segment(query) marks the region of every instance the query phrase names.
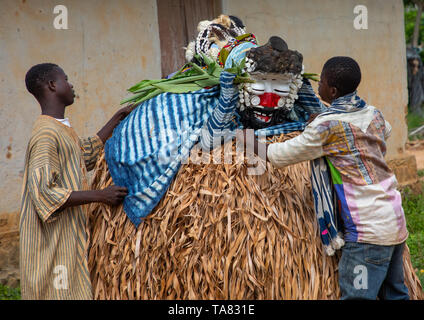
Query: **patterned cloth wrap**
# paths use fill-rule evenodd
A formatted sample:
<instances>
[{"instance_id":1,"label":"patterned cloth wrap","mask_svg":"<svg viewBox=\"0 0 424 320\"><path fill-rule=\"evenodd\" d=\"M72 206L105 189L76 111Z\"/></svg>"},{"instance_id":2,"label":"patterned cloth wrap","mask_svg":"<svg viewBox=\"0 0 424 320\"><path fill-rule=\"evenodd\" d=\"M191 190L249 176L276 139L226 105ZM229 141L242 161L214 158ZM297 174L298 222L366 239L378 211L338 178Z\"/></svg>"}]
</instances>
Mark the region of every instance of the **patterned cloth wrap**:
<instances>
[{"instance_id":1,"label":"patterned cloth wrap","mask_svg":"<svg viewBox=\"0 0 424 320\"><path fill-rule=\"evenodd\" d=\"M340 249L344 244L343 235L341 231L341 227L342 223L340 218L338 205L337 202L337 196L331 180L331 173L327 162L328 160L325 156L311 161L311 172L312 188L314 200L314 205L318 223L320 230L320 235L326 254L330 256L334 255L336 249Z\"/></svg>"}]
</instances>

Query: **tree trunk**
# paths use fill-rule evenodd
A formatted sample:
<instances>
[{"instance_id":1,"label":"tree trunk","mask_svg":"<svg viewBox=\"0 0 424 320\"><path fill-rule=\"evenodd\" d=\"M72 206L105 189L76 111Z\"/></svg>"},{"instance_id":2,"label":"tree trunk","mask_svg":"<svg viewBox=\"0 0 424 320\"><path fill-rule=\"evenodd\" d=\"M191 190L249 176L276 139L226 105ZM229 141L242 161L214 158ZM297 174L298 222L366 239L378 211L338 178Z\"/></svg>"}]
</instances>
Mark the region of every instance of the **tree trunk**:
<instances>
[{"instance_id":1,"label":"tree trunk","mask_svg":"<svg viewBox=\"0 0 424 320\"><path fill-rule=\"evenodd\" d=\"M418 46L419 32L420 31L419 29L421 20L421 16L423 11L424 2L420 1L416 1L415 3L417 7L417 14L414 28L412 40L412 46L416 48Z\"/></svg>"}]
</instances>

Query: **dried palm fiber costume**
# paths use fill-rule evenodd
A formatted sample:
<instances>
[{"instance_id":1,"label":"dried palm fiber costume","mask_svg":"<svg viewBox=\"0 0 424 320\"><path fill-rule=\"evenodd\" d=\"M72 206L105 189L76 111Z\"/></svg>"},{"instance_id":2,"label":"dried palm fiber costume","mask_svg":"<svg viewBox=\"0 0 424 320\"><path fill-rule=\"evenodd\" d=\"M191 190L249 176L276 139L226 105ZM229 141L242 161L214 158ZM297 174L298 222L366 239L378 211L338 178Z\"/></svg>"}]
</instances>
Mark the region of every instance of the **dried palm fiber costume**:
<instances>
[{"instance_id":1,"label":"dried palm fiber costume","mask_svg":"<svg viewBox=\"0 0 424 320\"><path fill-rule=\"evenodd\" d=\"M310 185L309 163L303 163L276 170L269 163L263 175L248 175L251 168L236 151L236 143L228 140L224 147L224 157L232 156L231 164L205 164L205 160L220 153L219 149L198 154L192 152L189 164L176 165L175 175L150 213L130 215L122 206L112 208L99 204L91 205L91 246L89 261L95 297L100 299L335 299L339 297L337 278L337 257L328 257L323 252L313 207ZM150 113L151 118L141 114L142 109L156 111L179 103L190 101L188 96L205 95L210 104L197 106L203 109L202 118L203 124L196 127L197 136L177 135L173 141L189 144L198 140L205 146L210 145L211 132L215 133L214 121L226 121L238 102L234 127L242 127L242 104L236 95L255 92L242 89L240 93L231 85L232 75L224 73L221 79L221 88L206 89L192 94L164 94L139 105L115 132L110 141L115 148L105 149L105 156L123 146L129 150L125 138L136 144L145 129L153 136L165 128L150 125L145 121L161 118L158 113ZM291 131L301 130L302 121L287 120L287 123L273 124L258 131L272 134L271 140L282 141L299 134ZM115 164L102 158L97 164L92 187L98 188L113 184L109 170ZM405 272L412 299L422 293L410 263L409 254L405 253ZM120 182L132 179L131 165L144 167L149 174L155 173L147 163L146 157L143 162L117 163L128 172ZM300 96L296 101L301 111L291 113L297 116L308 115L308 106L314 109L307 97ZM160 157L170 151L165 148L155 164L168 165L166 156ZM134 140L125 134L134 132ZM270 118L256 117L267 122ZM136 119L145 119L137 124ZM145 176L139 175L141 181Z\"/></svg>"}]
</instances>

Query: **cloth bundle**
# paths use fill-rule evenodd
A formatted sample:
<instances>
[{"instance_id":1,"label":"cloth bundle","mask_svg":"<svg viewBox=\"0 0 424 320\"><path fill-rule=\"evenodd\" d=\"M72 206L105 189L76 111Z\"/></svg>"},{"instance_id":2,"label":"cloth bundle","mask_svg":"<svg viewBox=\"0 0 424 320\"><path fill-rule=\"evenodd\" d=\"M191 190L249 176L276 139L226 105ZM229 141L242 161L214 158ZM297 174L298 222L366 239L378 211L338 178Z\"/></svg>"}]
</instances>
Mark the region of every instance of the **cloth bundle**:
<instances>
[{"instance_id":1,"label":"cloth bundle","mask_svg":"<svg viewBox=\"0 0 424 320\"><path fill-rule=\"evenodd\" d=\"M320 231L320 235L326 254L330 256L334 255L336 249L340 249L344 244L343 235L341 231L341 222L339 214L339 210L337 200L337 196L331 180L331 175L326 157L322 157L311 161L311 177L315 211Z\"/></svg>"}]
</instances>

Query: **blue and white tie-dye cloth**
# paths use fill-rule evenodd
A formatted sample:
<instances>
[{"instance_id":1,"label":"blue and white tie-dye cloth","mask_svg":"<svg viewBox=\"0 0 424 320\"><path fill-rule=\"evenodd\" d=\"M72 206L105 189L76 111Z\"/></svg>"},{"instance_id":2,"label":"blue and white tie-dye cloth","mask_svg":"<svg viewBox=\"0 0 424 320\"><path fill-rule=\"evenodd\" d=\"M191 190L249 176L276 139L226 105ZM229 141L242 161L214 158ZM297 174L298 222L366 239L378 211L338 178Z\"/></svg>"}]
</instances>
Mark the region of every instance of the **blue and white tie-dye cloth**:
<instances>
[{"instance_id":1,"label":"blue and white tie-dye cloth","mask_svg":"<svg viewBox=\"0 0 424 320\"><path fill-rule=\"evenodd\" d=\"M216 87L186 94L164 93L142 103L116 127L111 138L105 143L105 158L114 183L127 188L129 192L124 201L124 210L136 227L140 224L142 218L148 215L159 202L166 192L183 161L188 158L191 149L199 141L203 146L210 145L211 137L222 134L222 129L227 129L226 134L242 126L237 120L236 108L238 97L238 88L232 84L234 74L222 72L220 80L220 87ZM284 124L260 130L255 133L262 135L272 135L291 132L304 129L305 122L299 121ZM306 101L300 96L300 113L318 113L322 106L316 100ZM312 90L309 83L305 82L306 90ZM309 98L307 94L303 97Z\"/></svg>"},{"instance_id":2,"label":"blue and white tie-dye cloth","mask_svg":"<svg viewBox=\"0 0 424 320\"><path fill-rule=\"evenodd\" d=\"M188 94L180 94L164 93L144 102L134 109L115 129L111 138L106 142L105 149L106 161L113 180L116 185L127 187L129 192L124 201L124 210L132 222L138 226L142 218L149 214L158 203L168 188L179 169L182 161L188 157L190 150L199 139L203 125L220 103L233 104L232 108L234 111L238 93L232 86L232 77L229 77L230 85L226 85L228 73L221 73L221 87L231 87L227 90L222 90L218 87L204 89Z\"/></svg>"}]
</instances>

